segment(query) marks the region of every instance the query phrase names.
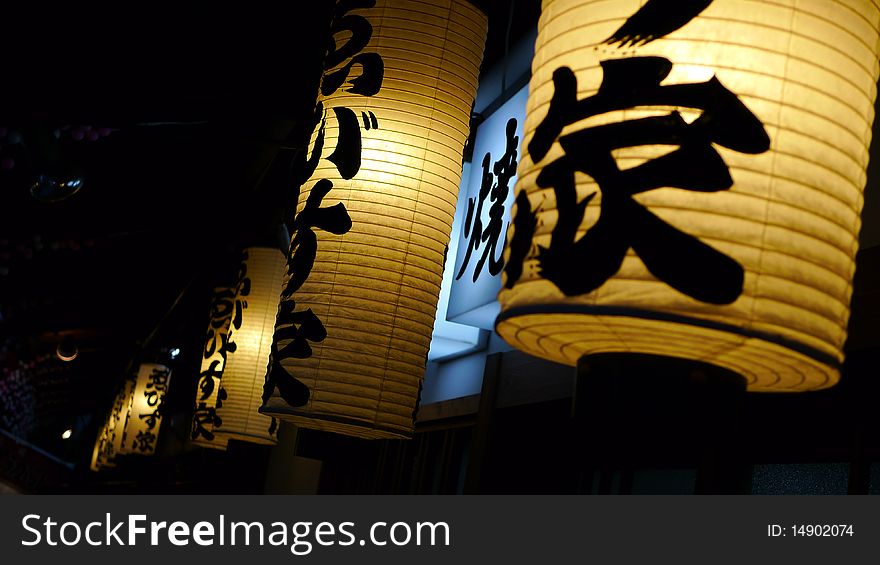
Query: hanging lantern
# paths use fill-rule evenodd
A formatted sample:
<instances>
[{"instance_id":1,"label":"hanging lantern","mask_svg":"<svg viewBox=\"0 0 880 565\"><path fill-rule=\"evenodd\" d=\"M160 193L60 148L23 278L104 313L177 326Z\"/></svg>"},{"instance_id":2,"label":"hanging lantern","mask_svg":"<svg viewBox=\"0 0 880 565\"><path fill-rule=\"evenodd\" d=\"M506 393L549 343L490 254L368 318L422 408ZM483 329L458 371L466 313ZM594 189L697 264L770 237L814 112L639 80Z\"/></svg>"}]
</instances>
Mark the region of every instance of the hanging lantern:
<instances>
[{"instance_id":1,"label":"hanging lantern","mask_svg":"<svg viewBox=\"0 0 880 565\"><path fill-rule=\"evenodd\" d=\"M155 451L163 416L162 411L171 371L168 367L155 363L142 363L138 369L137 376L130 399L130 405L121 438L121 443L115 453L119 454L133 454L152 455Z\"/></svg>"},{"instance_id":2,"label":"hanging lantern","mask_svg":"<svg viewBox=\"0 0 880 565\"><path fill-rule=\"evenodd\" d=\"M838 381L846 332L878 76L878 34L880 7L877 0L803 0L792 3L721 0L698 2L544 0L539 26L506 270L497 330L509 343L533 355L572 365L586 355L613 352L642 353L701 360L735 371L746 378L750 391L800 391L826 388Z\"/></svg>"},{"instance_id":3,"label":"hanging lantern","mask_svg":"<svg viewBox=\"0 0 880 565\"><path fill-rule=\"evenodd\" d=\"M137 377L133 375L122 384L114 398L113 404L98 435L93 451L90 468L95 472L103 468L115 466L114 459L122 444L125 426L131 406L131 402Z\"/></svg>"},{"instance_id":4,"label":"hanging lantern","mask_svg":"<svg viewBox=\"0 0 880 565\"><path fill-rule=\"evenodd\" d=\"M120 387L116 395L112 406L97 437L93 450L90 467L93 471L115 466L115 457L120 454L135 454L152 455L155 451L162 419L162 408L170 377L170 369L166 366L154 363L144 363L139 366L137 373L129 376Z\"/></svg>"},{"instance_id":5,"label":"hanging lantern","mask_svg":"<svg viewBox=\"0 0 880 565\"><path fill-rule=\"evenodd\" d=\"M216 437L213 430L216 424L222 423L217 412L218 405L222 407L220 380L225 369L229 353L228 345L234 315L237 291L236 287L219 287L214 289L208 327L196 392L196 400L193 415L190 441L193 445L225 450L227 442L225 438Z\"/></svg>"},{"instance_id":6,"label":"hanging lantern","mask_svg":"<svg viewBox=\"0 0 880 565\"><path fill-rule=\"evenodd\" d=\"M291 250L278 317L271 370L266 385L263 413L291 420L301 426L364 437L407 437L411 432L437 305L446 247L449 241L462 167L462 152L467 135L487 27L486 16L467 1L366 0L338 3L332 29L336 43L326 59L313 135L296 214L291 225Z\"/></svg>"},{"instance_id":7,"label":"hanging lantern","mask_svg":"<svg viewBox=\"0 0 880 565\"><path fill-rule=\"evenodd\" d=\"M229 438L261 444L274 444L277 440L277 424L274 418L260 414L261 399L285 265L284 255L276 248L251 247L244 251L235 287L216 289L202 363L192 430L192 444L225 450Z\"/></svg>"}]
</instances>

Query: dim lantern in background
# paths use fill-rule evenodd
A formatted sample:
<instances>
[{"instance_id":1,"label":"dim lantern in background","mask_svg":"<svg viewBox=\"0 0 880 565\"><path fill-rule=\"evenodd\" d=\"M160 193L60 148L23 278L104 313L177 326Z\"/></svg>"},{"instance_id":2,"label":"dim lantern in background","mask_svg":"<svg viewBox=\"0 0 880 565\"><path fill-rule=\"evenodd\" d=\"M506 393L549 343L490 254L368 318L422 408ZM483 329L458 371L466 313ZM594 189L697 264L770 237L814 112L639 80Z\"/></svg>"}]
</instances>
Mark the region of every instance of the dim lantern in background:
<instances>
[{"instance_id":1,"label":"dim lantern in background","mask_svg":"<svg viewBox=\"0 0 880 565\"><path fill-rule=\"evenodd\" d=\"M231 439L263 444L275 444L277 436L277 423L274 418L259 413L264 382L285 266L285 257L277 248L251 247L243 252L234 287L217 289L215 293L203 356L192 429L192 443L200 446L223 449Z\"/></svg>"},{"instance_id":2,"label":"dim lantern in background","mask_svg":"<svg viewBox=\"0 0 880 565\"><path fill-rule=\"evenodd\" d=\"M263 413L294 421L297 425L370 438L408 436L413 430L413 416L424 371L462 168L462 151L467 135L487 27L486 16L465 0L338 2L332 29L335 42L326 59L313 136L296 215L291 225L291 249L277 321L272 367L266 382Z\"/></svg>"},{"instance_id":3,"label":"dim lantern in background","mask_svg":"<svg viewBox=\"0 0 880 565\"><path fill-rule=\"evenodd\" d=\"M136 375L130 375L120 386L114 399L113 404L97 437L91 460L91 470L97 471L103 468L115 466L115 456L122 444L123 434L131 405L132 396L136 382Z\"/></svg>"},{"instance_id":4,"label":"dim lantern in background","mask_svg":"<svg viewBox=\"0 0 880 565\"><path fill-rule=\"evenodd\" d=\"M838 380L846 331L878 76L878 33L880 6L876 0L802 0L794 3L721 0L701 2L545 0L539 25L513 219L497 330L508 342L528 353L572 365L589 354L616 352L656 354L708 362L740 373L754 391L804 391L832 386Z\"/></svg>"},{"instance_id":5,"label":"dim lantern in background","mask_svg":"<svg viewBox=\"0 0 880 565\"><path fill-rule=\"evenodd\" d=\"M92 456L91 469L96 471L102 468L114 466L116 456L122 454L152 455L156 449L163 416L162 411L172 371L166 366L155 363L141 363L136 373L126 378L115 397L113 405L97 438Z\"/></svg>"},{"instance_id":6,"label":"dim lantern in background","mask_svg":"<svg viewBox=\"0 0 880 565\"><path fill-rule=\"evenodd\" d=\"M121 446L117 451L121 454L132 453L150 455L155 452L163 416L162 412L171 372L168 367L155 363L142 363L139 368L132 395L128 418L125 424Z\"/></svg>"}]
</instances>

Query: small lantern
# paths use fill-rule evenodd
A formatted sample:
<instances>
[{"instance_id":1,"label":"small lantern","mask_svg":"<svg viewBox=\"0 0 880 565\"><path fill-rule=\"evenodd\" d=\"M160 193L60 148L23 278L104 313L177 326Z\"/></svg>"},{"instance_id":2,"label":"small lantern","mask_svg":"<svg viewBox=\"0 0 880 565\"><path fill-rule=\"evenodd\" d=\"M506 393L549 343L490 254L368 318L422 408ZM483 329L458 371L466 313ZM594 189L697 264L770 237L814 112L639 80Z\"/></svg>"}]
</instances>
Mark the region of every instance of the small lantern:
<instances>
[{"instance_id":1,"label":"small lantern","mask_svg":"<svg viewBox=\"0 0 880 565\"><path fill-rule=\"evenodd\" d=\"M96 440L90 467L94 472L103 468L115 466L114 459L122 444L125 426L131 406L131 401L137 376L133 375L127 378L118 390L111 408L106 417L105 422Z\"/></svg>"},{"instance_id":2,"label":"small lantern","mask_svg":"<svg viewBox=\"0 0 880 565\"><path fill-rule=\"evenodd\" d=\"M487 28L487 17L467 1L366 0L360 3L338 2L332 29L336 42L325 62L317 118L296 215L292 223L291 254L276 329L276 342L262 412L308 427L369 438L410 436L432 331L461 174L463 149L467 136Z\"/></svg>"},{"instance_id":3,"label":"small lantern","mask_svg":"<svg viewBox=\"0 0 880 565\"><path fill-rule=\"evenodd\" d=\"M261 444L273 444L277 442L277 422L271 417L260 414L261 398L269 356L284 271L285 257L277 248L252 247L244 250L235 287L216 289L203 357L192 430L192 442L198 446L225 449L229 438Z\"/></svg>"},{"instance_id":4,"label":"small lantern","mask_svg":"<svg viewBox=\"0 0 880 565\"><path fill-rule=\"evenodd\" d=\"M166 366L154 363L144 363L139 366L137 373L128 376L119 389L94 446L90 466L93 471L115 466L115 456L122 454L133 454L150 455L155 452L162 420L162 409L170 378L170 369Z\"/></svg>"},{"instance_id":5,"label":"small lantern","mask_svg":"<svg viewBox=\"0 0 880 565\"><path fill-rule=\"evenodd\" d=\"M127 421L125 423L121 444L116 452L120 454L133 454L150 455L155 452L163 416L162 411L166 394L170 379L171 371L168 367L155 363L142 363L138 370L131 398Z\"/></svg>"},{"instance_id":6,"label":"small lantern","mask_svg":"<svg viewBox=\"0 0 880 565\"><path fill-rule=\"evenodd\" d=\"M497 331L511 344L530 354L571 365L589 354L616 352L646 353L706 361L741 374L752 391L802 391L826 388L838 381L847 326L878 77L878 36L880 5L876 0L804 0L789 3L730 0L698 2L544 0L533 66L515 208Z\"/></svg>"}]
</instances>

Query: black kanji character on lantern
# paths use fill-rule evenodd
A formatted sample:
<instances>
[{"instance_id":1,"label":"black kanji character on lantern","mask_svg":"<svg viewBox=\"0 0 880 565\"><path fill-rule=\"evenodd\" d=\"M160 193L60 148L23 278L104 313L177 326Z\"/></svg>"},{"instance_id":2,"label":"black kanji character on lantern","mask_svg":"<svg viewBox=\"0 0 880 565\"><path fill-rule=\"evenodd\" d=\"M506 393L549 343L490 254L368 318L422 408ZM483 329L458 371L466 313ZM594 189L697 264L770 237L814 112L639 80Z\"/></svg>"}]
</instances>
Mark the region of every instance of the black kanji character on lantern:
<instances>
[{"instance_id":1,"label":"black kanji character on lantern","mask_svg":"<svg viewBox=\"0 0 880 565\"><path fill-rule=\"evenodd\" d=\"M168 381L170 377L170 371L166 369L154 368L149 376L145 388L163 392L167 389Z\"/></svg>"},{"instance_id":2,"label":"black kanji character on lantern","mask_svg":"<svg viewBox=\"0 0 880 565\"><path fill-rule=\"evenodd\" d=\"M215 387L215 380L218 381L222 378L223 368L219 359L213 359L206 370L200 373L198 382L199 400L207 400L213 394Z\"/></svg>"},{"instance_id":3,"label":"black kanji character on lantern","mask_svg":"<svg viewBox=\"0 0 880 565\"><path fill-rule=\"evenodd\" d=\"M290 277L282 294L282 298L288 298L302 286L310 273L317 255L317 236L313 230L317 228L338 235L346 234L353 224L344 204L340 202L330 207L321 207L322 201L332 188L332 182L323 178L314 185L303 209L297 216L293 223L294 233L288 263L288 273Z\"/></svg>"},{"instance_id":4,"label":"black kanji character on lantern","mask_svg":"<svg viewBox=\"0 0 880 565\"><path fill-rule=\"evenodd\" d=\"M215 436L211 428L221 427L222 423L221 419L217 414L216 409L220 406L220 402L218 398L217 406L208 406L206 402L199 402L195 409L192 422L191 437L194 440L200 437L204 437L207 441L212 441Z\"/></svg>"},{"instance_id":5,"label":"black kanji character on lantern","mask_svg":"<svg viewBox=\"0 0 880 565\"><path fill-rule=\"evenodd\" d=\"M141 452L145 452L152 451L157 437L154 433L147 431L141 431L136 436L132 444L132 448Z\"/></svg>"},{"instance_id":6,"label":"black kanji character on lantern","mask_svg":"<svg viewBox=\"0 0 880 565\"><path fill-rule=\"evenodd\" d=\"M621 47L636 47L649 43L666 35L684 26L708 7L714 0L649 0L614 33L604 42L609 45L617 44Z\"/></svg>"},{"instance_id":7,"label":"black kanji character on lantern","mask_svg":"<svg viewBox=\"0 0 880 565\"><path fill-rule=\"evenodd\" d=\"M247 307L247 303L245 297L249 296L251 288L251 281L247 274L247 261L249 257L247 250L244 250L241 257L236 286L233 288L235 304L235 308L234 315L232 319L232 328L236 330L240 329L243 319L243 312Z\"/></svg>"},{"instance_id":8,"label":"black kanji character on lantern","mask_svg":"<svg viewBox=\"0 0 880 565\"><path fill-rule=\"evenodd\" d=\"M293 406L303 406L309 399L309 389L286 371L280 363L284 358L306 358L312 355L308 341L319 342L326 338L324 326L311 309L295 312L295 301L292 296L305 282L311 272L317 253L317 236L313 230L317 228L338 235L346 234L352 227L350 216L342 202L329 207L321 207L322 200L332 188L332 182L325 178L316 183L307 199L306 204L293 223L294 233L288 265L289 278L283 291L270 358L269 372L264 388L264 404L277 386L284 401ZM279 340L292 340L285 346L279 348Z\"/></svg>"},{"instance_id":9,"label":"black kanji character on lantern","mask_svg":"<svg viewBox=\"0 0 880 565\"><path fill-rule=\"evenodd\" d=\"M603 61L604 78L597 94L578 101L576 76L568 67L560 67L553 75L555 89L546 118L539 125L527 149L535 163L541 161L557 138L565 154L543 168L537 179L538 186L554 188L558 218L549 247L539 247L538 258L541 274L568 296L594 291L619 270L628 250L632 248L653 275L688 296L704 302L719 304L731 303L742 293L743 269L737 262L693 237L672 227L634 200L633 195L665 186L703 192L725 191L733 184L728 168L712 144L754 155L769 150L769 139L759 119L715 77L703 83L660 85L672 69L671 61L657 56ZM641 106L685 107L702 110L701 116L688 124L676 110L664 115L590 127L559 137L564 127L594 115ZM626 170L620 170L612 152L618 149L646 145L678 146L672 152ZM586 173L598 184L601 197L598 221L576 240L588 204L597 196L596 191L578 202L574 173Z\"/></svg>"},{"instance_id":10,"label":"black kanji character on lantern","mask_svg":"<svg viewBox=\"0 0 880 565\"><path fill-rule=\"evenodd\" d=\"M157 425L161 417L161 412L167 386L171 371L154 368L148 378L143 395L149 408L153 408L152 412L138 415L144 422L151 431Z\"/></svg>"},{"instance_id":11,"label":"black kanji character on lantern","mask_svg":"<svg viewBox=\"0 0 880 565\"><path fill-rule=\"evenodd\" d=\"M225 362L228 353L237 350L234 342L230 339L231 329L237 318L238 326L241 322L241 314L236 315L236 302L234 289L227 288L217 292L212 302L210 322L203 353L204 359L209 359L216 353L220 355Z\"/></svg>"},{"instance_id":12,"label":"black kanji character on lantern","mask_svg":"<svg viewBox=\"0 0 880 565\"><path fill-rule=\"evenodd\" d=\"M334 186L329 179L321 179L314 184L304 207L287 226L292 237L288 258L288 279L283 290L271 351L263 398L264 406L276 388L288 405L301 406L307 403L310 395L309 388L288 372L280 362L287 358L306 358L312 355L309 342L320 342L327 336L324 326L311 309L295 312L296 303L292 295L302 287L312 270L317 254L317 236L314 230L319 229L338 235L346 234L352 227L351 218L342 202L321 208L322 201ZM378 53L362 51L372 38L373 28L365 17L348 13L353 10L375 7L375 0L339 0L336 5L331 31L332 38L325 61L320 93L326 98L342 88L353 94L371 97L380 91L384 77L384 61ZM333 163L343 180L352 179L361 169L362 144L361 123L353 110L346 107L333 107L337 125L337 142L333 152L325 158ZM311 152L298 158L295 164L299 169L293 180L300 186L309 181L317 169L323 154L327 116L322 102L317 102L312 118L312 128L318 128ZM378 118L370 111L362 111L360 116L365 130L378 129ZM350 79L354 66L359 66L360 72ZM274 419L269 433L274 433L276 425ZM288 341L283 347L278 346L280 341Z\"/></svg>"},{"instance_id":13,"label":"black kanji character on lantern","mask_svg":"<svg viewBox=\"0 0 880 565\"><path fill-rule=\"evenodd\" d=\"M478 250L482 243L486 246L474 269L473 282L477 281L488 258L489 264L488 269L491 276L499 275L504 266L503 255L498 253L497 247L502 235L503 219L505 204L509 191L509 182L516 173L518 138L515 134L517 125L516 119L512 118L506 124L506 142L505 153L494 165L490 172L491 154L487 152L482 162L483 172L481 185L478 197L469 199L464 229L464 236L469 238L466 254L455 280L462 277L469 263L473 251ZM488 198L492 203L489 212L489 222L484 230L481 219L483 206Z\"/></svg>"},{"instance_id":14,"label":"black kanji character on lantern","mask_svg":"<svg viewBox=\"0 0 880 565\"><path fill-rule=\"evenodd\" d=\"M340 0L336 5L331 30L331 37L348 34L348 39L337 48L336 42L332 39L324 65L325 74L322 78L321 93L325 97L333 94L346 82L354 65L361 65L361 73L350 81L347 91L365 96L372 96L379 92L384 77L384 63L380 55L372 52L362 53L372 36L372 26L365 17L349 14L350 10L369 8L375 7L375 0ZM328 72L347 60L345 65L336 71Z\"/></svg>"},{"instance_id":15,"label":"black kanji character on lantern","mask_svg":"<svg viewBox=\"0 0 880 565\"><path fill-rule=\"evenodd\" d=\"M247 266L246 261L248 257L247 251L243 251L236 284L233 288L225 288L217 291L212 302L210 322L203 354L203 359L209 359L216 353L222 356L224 366L229 352L236 352L236 345L232 339L233 331L240 329L243 319L243 312L247 307L247 302L243 299L250 294L251 282L247 275ZM220 371L222 375L222 366Z\"/></svg>"},{"instance_id":16,"label":"black kanji character on lantern","mask_svg":"<svg viewBox=\"0 0 880 565\"><path fill-rule=\"evenodd\" d=\"M139 418L144 421L147 426L150 430L154 429L159 420L160 417L159 410L144 414L139 415Z\"/></svg>"},{"instance_id":17,"label":"black kanji character on lantern","mask_svg":"<svg viewBox=\"0 0 880 565\"><path fill-rule=\"evenodd\" d=\"M301 406L307 403L309 398L309 388L287 372L280 364L280 359L291 358L304 359L313 355L309 342L322 342L327 334L324 325L311 309L293 313L293 302L283 303L276 322L277 327L270 357L270 376L264 388L263 399L264 404L277 386L280 394L290 406ZM289 340L287 344L279 349L278 343L284 340Z\"/></svg>"},{"instance_id":18,"label":"black kanji character on lantern","mask_svg":"<svg viewBox=\"0 0 880 565\"><path fill-rule=\"evenodd\" d=\"M243 312L248 307L246 297L250 295L251 281L247 274L248 251L244 250L241 256L235 287L218 290L212 303L211 321L203 354L204 359L209 360L216 352L221 358L211 360L208 368L199 374L197 402L192 425L192 440L202 436L209 440L213 439L213 434L205 425L220 427L221 421L216 414L216 409L221 407L227 396L225 389L219 388L215 406L208 407L207 402L213 394L217 383L221 382L227 359L227 354L236 352L237 347L234 341L234 330L240 329L243 319Z\"/></svg>"}]
</instances>

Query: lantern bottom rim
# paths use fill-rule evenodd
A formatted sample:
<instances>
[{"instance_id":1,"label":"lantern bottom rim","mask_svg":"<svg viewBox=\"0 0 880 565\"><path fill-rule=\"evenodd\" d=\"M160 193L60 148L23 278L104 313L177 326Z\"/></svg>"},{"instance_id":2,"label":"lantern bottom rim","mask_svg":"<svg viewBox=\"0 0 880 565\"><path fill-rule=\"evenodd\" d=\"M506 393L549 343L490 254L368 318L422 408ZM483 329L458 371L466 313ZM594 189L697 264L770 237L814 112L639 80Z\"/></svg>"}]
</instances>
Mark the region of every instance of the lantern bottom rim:
<instances>
[{"instance_id":1,"label":"lantern bottom rim","mask_svg":"<svg viewBox=\"0 0 880 565\"><path fill-rule=\"evenodd\" d=\"M732 371L745 377L750 392L801 392L827 388L839 382L841 363L831 355L785 338L714 321L661 312L609 306L553 304L506 308L496 320L496 332L509 344L531 355L573 366L585 355L605 353L641 353L703 361Z\"/></svg>"},{"instance_id":2,"label":"lantern bottom rim","mask_svg":"<svg viewBox=\"0 0 880 565\"><path fill-rule=\"evenodd\" d=\"M397 427L385 427L364 420L298 410L287 405L280 399L270 398L266 405L260 408L260 413L294 424L298 427L358 437L364 439L412 439L412 429L407 430Z\"/></svg>"}]
</instances>

